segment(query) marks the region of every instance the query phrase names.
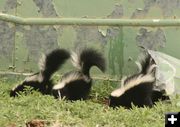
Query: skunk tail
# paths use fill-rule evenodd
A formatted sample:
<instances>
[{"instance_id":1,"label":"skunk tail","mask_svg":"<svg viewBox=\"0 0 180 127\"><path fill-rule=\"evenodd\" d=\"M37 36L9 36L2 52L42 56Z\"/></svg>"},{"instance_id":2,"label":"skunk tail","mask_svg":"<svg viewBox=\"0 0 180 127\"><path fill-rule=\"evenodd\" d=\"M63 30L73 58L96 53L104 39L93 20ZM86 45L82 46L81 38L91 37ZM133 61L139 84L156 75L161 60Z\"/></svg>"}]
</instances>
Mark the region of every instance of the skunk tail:
<instances>
[{"instance_id":1,"label":"skunk tail","mask_svg":"<svg viewBox=\"0 0 180 127\"><path fill-rule=\"evenodd\" d=\"M147 53L143 56L141 56L139 62L136 62L136 64L137 64L139 68L139 72L142 74L149 74L153 73L155 76L155 72L156 64L152 57Z\"/></svg>"},{"instance_id":2,"label":"skunk tail","mask_svg":"<svg viewBox=\"0 0 180 127\"><path fill-rule=\"evenodd\" d=\"M85 75L89 75L89 71L92 66L96 66L103 72L104 72L106 67L105 60L105 59L101 53L94 49L88 48L86 48L81 51L77 53L73 52L72 53L71 57L73 65L82 71Z\"/></svg>"},{"instance_id":3,"label":"skunk tail","mask_svg":"<svg viewBox=\"0 0 180 127\"><path fill-rule=\"evenodd\" d=\"M48 54L47 55L43 55L39 62L40 73L42 74L43 80L47 80L45 81L49 80L52 74L59 69L59 68L70 56L69 52L64 49L56 49L54 50Z\"/></svg>"}]
</instances>

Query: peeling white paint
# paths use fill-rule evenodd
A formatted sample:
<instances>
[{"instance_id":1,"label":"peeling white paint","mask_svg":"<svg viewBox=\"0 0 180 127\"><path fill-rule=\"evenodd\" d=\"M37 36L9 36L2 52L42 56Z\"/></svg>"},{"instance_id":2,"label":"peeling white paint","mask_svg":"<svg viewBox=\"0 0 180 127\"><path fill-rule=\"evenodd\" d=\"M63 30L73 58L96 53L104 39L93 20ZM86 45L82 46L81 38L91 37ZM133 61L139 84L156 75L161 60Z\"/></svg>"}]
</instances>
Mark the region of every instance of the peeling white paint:
<instances>
[{"instance_id":1,"label":"peeling white paint","mask_svg":"<svg viewBox=\"0 0 180 127\"><path fill-rule=\"evenodd\" d=\"M159 22L161 20L159 19L153 19L153 22Z\"/></svg>"}]
</instances>

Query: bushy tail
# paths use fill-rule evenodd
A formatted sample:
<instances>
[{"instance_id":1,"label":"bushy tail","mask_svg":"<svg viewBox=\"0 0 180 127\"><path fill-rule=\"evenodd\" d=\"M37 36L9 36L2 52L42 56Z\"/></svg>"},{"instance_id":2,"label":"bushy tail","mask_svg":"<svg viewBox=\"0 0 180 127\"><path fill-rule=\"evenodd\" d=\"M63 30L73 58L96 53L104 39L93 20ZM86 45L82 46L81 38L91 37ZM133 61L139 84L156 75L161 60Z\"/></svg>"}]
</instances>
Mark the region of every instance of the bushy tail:
<instances>
[{"instance_id":1,"label":"bushy tail","mask_svg":"<svg viewBox=\"0 0 180 127\"><path fill-rule=\"evenodd\" d=\"M105 59L101 53L94 49L90 48L84 48L84 49L80 51L75 53L74 51L71 56L73 65L82 71L85 75L89 75L89 71L92 66L97 66L100 70L104 72L106 67L105 60Z\"/></svg>"},{"instance_id":2,"label":"bushy tail","mask_svg":"<svg viewBox=\"0 0 180 127\"><path fill-rule=\"evenodd\" d=\"M48 54L46 55L42 55L44 56L40 59L39 64L40 71L42 75L43 79L48 80L49 80L52 74L59 69L59 68L70 56L69 52L64 49L56 49L54 50Z\"/></svg>"},{"instance_id":3,"label":"bushy tail","mask_svg":"<svg viewBox=\"0 0 180 127\"><path fill-rule=\"evenodd\" d=\"M146 55L141 56L139 62L136 62L136 64L137 64L139 68L139 72L142 74L148 74L152 73L155 74L155 72L156 64L153 58L147 53L144 54Z\"/></svg>"}]
</instances>

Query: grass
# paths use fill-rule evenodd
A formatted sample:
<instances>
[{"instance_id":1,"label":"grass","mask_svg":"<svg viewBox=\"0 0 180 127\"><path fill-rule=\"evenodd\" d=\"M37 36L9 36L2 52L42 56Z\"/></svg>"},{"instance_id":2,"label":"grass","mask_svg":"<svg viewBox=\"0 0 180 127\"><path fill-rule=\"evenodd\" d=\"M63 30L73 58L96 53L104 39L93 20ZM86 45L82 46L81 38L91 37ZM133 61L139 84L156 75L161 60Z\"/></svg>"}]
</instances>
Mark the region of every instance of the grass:
<instances>
[{"instance_id":1,"label":"grass","mask_svg":"<svg viewBox=\"0 0 180 127\"><path fill-rule=\"evenodd\" d=\"M116 83L98 81L94 82L91 94L89 99L85 101L81 101L71 102L63 100L57 100L50 96L44 96L37 92L33 92L27 96L22 95L16 98L9 98L9 91L14 85L19 83L21 79L11 80L5 78L1 78L0 81L0 127L17 127L24 126L30 121L34 120L38 120L47 127L49 126L58 127L69 127L73 126L78 127L135 127L163 127L165 122L164 118L165 118L164 114L167 112L172 112L179 111L180 107L180 96L173 97L172 103L158 102L157 105L152 108L148 108L146 107L142 108L138 108L134 106L132 110L128 110L121 107L116 109L109 108L106 103L106 99L107 99L110 92L116 87Z\"/></svg>"}]
</instances>

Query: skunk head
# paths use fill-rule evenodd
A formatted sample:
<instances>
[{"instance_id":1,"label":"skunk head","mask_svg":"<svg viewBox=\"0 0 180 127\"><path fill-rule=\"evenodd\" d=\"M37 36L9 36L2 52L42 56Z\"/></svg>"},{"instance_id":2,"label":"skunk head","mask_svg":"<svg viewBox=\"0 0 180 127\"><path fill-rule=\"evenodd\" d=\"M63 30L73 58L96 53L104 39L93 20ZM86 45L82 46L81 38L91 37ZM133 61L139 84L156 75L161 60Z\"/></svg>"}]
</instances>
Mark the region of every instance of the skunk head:
<instances>
[{"instance_id":1,"label":"skunk head","mask_svg":"<svg viewBox=\"0 0 180 127\"><path fill-rule=\"evenodd\" d=\"M39 86L41 80L43 80L39 77L39 73L36 73L28 77L26 77L24 81L20 84L16 86L11 90L10 95L12 97L13 97L17 96L19 92L23 91L25 88L25 87L30 86L31 87L35 86Z\"/></svg>"},{"instance_id":2,"label":"skunk head","mask_svg":"<svg viewBox=\"0 0 180 127\"><path fill-rule=\"evenodd\" d=\"M66 73L62 78L60 82L56 85L54 86L52 92L55 98L62 98L64 97L69 100L75 100L84 99L86 98L88 93L89 93L91 86L91 79L87 76L85 76L82 72L78 71L73 71Z\"/></svg>"},{"instance_id":3,"label":"skunk head","mask_svg":"<svg viewBox=\"0 0 180 127\"><path fill-rule=\"evenodd\" d=\"M167 95L166 94L165 90L157 91L159 90L153 90L152 95L152 100L153 104L154 104L159 101L171 100L169 99L171 98Z\"/></svg>"},{"instance_id":4,"label":"skunk head","mask_svg":"<svg viewBox=\"0 0 180 127\"><path fill-rule=\"evenodd\" d=\"M34 74L28 77L26 77L24 81L20 84L16 86L11 90L10 95L12 97L14 97L18 95L18 93L24 91L24 90L26 87L30 87L34 90L37 90L43 94L47 94L51 91L50 89L52 88L48 88L52 86L52 84L51 80L45 81L43 79L42 75L39 73L35 73L37 74Z\"/></svg>"}]
</instances>

